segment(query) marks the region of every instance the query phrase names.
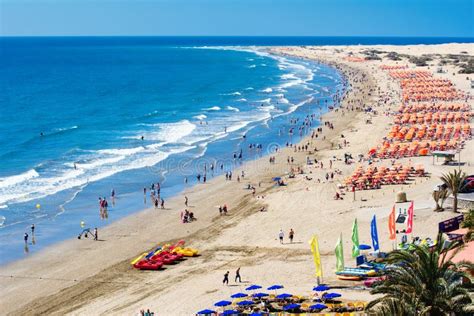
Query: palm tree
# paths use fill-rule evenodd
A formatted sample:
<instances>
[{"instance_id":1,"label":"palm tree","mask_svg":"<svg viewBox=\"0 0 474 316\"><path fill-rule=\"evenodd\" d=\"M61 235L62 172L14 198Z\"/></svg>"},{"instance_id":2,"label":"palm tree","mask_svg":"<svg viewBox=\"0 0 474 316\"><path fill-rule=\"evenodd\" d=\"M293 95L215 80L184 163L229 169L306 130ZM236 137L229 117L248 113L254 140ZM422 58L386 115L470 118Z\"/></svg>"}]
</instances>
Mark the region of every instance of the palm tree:
<instances>
[{"instance_id":1,"label":"palm tree","mask_svg":"<svg viewBox=\"0 0 474 316\"><path fill-rule=\"evenodd\" d=\"M464 237L464 241L467 242L474 241L474 209L470 209L468 213L464 216L464 220L463 221L461 224L462 227L468 229L468 231Z\"/></svg>"},{"instance_id":2,"label":"palm tree","mask_svg":"<svg viewBox=\"0 0 474 316\"><path fill-rule=\"evenodd\" d=\"M454 242L446 248L444 239L439 235L435 248L431 249L426 246L413 245L413 250L397 250L390 253L388 257L388 263L392 264L387 268L387 279L378 284L370 293L375 294L385 295L372 301L367 306L368 315L383 315L448 315L453 313L457 315L469 315L474 307L466 286L461 283L462 279L467 276L465 268L473 270L473 263L454 264L451 260L460 248L460 242ZM453 252L447 252L456 248Z\"/></svg>"},{"instance_id":3,"label":"palm tree","mask_svg":"<svg viewBox=\"0 0 474 316\"><path fill-rule=\"evenodd\" d=\"M446 186L449 191L453 196L453 208L454 212L457 212L458 200L458 193L463 189L465 185L465 181L467 177L466 173L456 170L454 170L454 172L442 175L440 178Z\"/></svg>"},{"instance_id":4,"label":"palm tree","mask_svg":"<svg viewBox=\"0 0 474 316\"><path fill-rule=\"evenodd\" d=\"M443 206L445 201L449 195L449 191L447 189L443 188L438 190L432 192L432 194L433 198L436 204L436 207L434 211L439 212L444 211L444 210Z\"/></svg>"}]
</instances>

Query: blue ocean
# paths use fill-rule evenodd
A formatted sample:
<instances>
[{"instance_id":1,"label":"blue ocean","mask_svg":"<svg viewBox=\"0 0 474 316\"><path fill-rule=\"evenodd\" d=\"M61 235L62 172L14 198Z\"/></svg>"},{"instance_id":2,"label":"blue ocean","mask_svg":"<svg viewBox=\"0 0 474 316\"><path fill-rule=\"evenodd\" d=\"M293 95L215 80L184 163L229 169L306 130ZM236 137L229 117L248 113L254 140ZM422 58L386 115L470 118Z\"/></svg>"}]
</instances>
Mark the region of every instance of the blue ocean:
<instances>
[{"instance_id":1,"label":"blue ocean","mask_svg":"<svg viewBox=\"0 0 474 316\"><path fill-rule=\"evenodd\" d=\"M185 176L191 184L195 183L195 173L206 163L225 162L225 171L231 169L232 153L242 150L244 160L254 159L271 151L271 144L282 145L289 140L287 134L280 132L291 118L301 118L326 110L324 106L332 104L334 94L342 92L344 79L335 69L318 63L270 55L265 50L248 45L317 44L307 39L196 38L0 38L0 265L21 258L59 241L77 236L81 220L91 227L100 227L144 208L143 188L160 181L164 200L183 190ZM109 208L109 218L105 221L99 218L98 197L109 197L112 189L117 193L117 204ZM23 237L33 223L36 227L35 244L25 247ZM248 151L245 139L264 145L262 152ZM299 140L296 134L291 141Z\"/></svg>"}]
</instances>

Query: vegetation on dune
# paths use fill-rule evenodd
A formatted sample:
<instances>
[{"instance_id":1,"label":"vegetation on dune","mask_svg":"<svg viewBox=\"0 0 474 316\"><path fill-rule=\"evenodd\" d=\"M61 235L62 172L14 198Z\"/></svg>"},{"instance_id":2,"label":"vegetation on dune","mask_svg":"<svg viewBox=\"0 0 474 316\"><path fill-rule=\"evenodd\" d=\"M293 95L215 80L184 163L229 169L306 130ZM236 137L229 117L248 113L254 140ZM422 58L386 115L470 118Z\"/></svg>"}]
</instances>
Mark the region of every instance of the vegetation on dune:
<instances>
[{"instance_id":1,"label":"vegetation on dune","mask_svg":"<svg viewBox=\"0 0 474 316\"><path fill-rule=\"evenodd\" d=\"M398 61L402 60L402 59L398 53L394 52L389 52L385 57L389 59L394 61Z\"/></svg>"},{"instance_id":2,"label":"vegetation on dune","mask_svg":"<svg viewBox=\"0 0 474 316\"><path fill-rule=\"evenodd\" d=\"M431 56L427 55L424 55L420 56L410 56L409 59L410 62L415 64L416 66L421 67L428 66L427 62L433 60Z\"/></svg>"},{"instance_id":3,"label":"vegetation on dune","mask_svg":"<svg viewBox=\"0 0 474 316\"><path fill-rule=\"evenodd\" d=\"M451 260L456 253L461 249L460 242L446 243L440 234L433 250L426 246L413 245L413 250L397 250L390 253L388 257L387 279L379 283L370 293L375 294L382 294L383 296L374 300L367 305L367 312L371 315L401 315L405 316L418 315L471 315L474 310L474 305L470 296L468 286L461 280L466 280L468 275L466 271L473 272L474 264L465 262L455 264Z\"/></svg>"}]
</instances>

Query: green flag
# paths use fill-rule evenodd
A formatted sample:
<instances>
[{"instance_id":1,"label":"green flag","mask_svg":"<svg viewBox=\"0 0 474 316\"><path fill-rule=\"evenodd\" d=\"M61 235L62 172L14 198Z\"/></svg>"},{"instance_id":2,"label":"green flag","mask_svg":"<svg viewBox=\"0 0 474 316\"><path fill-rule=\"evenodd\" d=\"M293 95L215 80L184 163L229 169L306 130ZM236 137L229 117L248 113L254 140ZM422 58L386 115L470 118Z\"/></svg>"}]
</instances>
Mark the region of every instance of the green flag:
<instances>
[{"instance_id":1,"label":"green flag","mask_svg":"<svg viewBox=\"0 0 474 316\"><path fill-rule=\"evenodd\" d=\"M360 255L359 246L359 241L358 228L357 219L355 219L352 229L352 240L353 244L352 249L352 257L354 258Z\"/></svg>"},{"instance_id":2,"label":"green flag","mask_svg":"<svg viewBox=\"0 0 474 316\"><path fill-rule=\"evenodd\" d=\"M335 250L336 260L336 271L340 271L344 270L344 258L343 251L342 234L341 234L337 242Z\"/></svg>"}]
</instances>

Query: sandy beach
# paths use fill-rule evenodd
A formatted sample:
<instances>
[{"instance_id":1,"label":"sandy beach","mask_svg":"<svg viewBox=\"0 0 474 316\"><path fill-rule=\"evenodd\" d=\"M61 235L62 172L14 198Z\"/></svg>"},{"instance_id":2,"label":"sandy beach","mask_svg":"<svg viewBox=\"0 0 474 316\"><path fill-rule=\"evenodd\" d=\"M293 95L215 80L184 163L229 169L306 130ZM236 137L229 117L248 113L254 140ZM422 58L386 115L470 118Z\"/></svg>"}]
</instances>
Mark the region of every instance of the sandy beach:
<instances>
[{"instance_id":1,"label":"sandy beach","mask_svg":"<svg viewBox=\"0 0 474 316\"><path fill-rule=\"evenodd\" d=\"M439 182L439 176L457 167L432 164L432 156L399 159L403 164L423 165L429 176L416 178L408 184L383 186L377 190L357 191L354 200L351 192L346 192L341 200L333 199L339 187L358 165L367 166L367 161L344 164L344 154L349 152L356 161L359 154L365 155L371 148L378 145L391 128L393 117L387 113L397 110L401 103L401 92L398 82L390 78L380 65L407 65L411 70L417 67L406 59L395 61L387 59L355 62L346 57L364 57L364 51L373 50L416 56L431 54L430 66L416 68L431 71L435 77L450 79L457 88L467 94L472 93L471 82L473 75L459 74L459 66L451 63L442 66L443 72L437 73L439 60L449 54L474 54L474 44L445 44L437 45L390 46L386 45L368 46L274 47L267 49L273 53L320 61L338 68L347 78L351 87L340 107L321 117L322 132L315 138L307 137L298 146L308 145L308 151L295 151L294 147L283 148L275 154L276 162L270 165L268 156L243 164L234 171L235 176L245 171L245 177L240 181L228 181L222 176L212 178L206 183L189 187L185 192L197 220L187 224L180 223L180 214L184 207L184 194L168 200L165 210L148 209L115 222L100 231L99 240L68 240L22 260L0 267L0 309L4 315L106 315L136 315L142 309L149 309L160 315L190 315L254 283L264 286L283 284L287 293L309 294L316 282L314 267L308 242L314 234L318 234L325 282L347 288L341 290L345 298L370 301L369 290L358 287L356 283L337 280L334 273L336 264L334 249L337 240L342 232L346 265L352 265L350 236L352 223L357 217L361 243L370 244L370 222L373 215L377 216L381 249L387 251L393 248L388 236L388 215L399 191L404 191L415 204L414 235L422 237L436 237L439 222L455 215L452 211L433 212L434 203L430 193ZM167 267L162 271L141 271L133 269L129 261L159 244L171 243L184 239L188 246L199 249L201 256ZM464 172L474 174L474 143L468 139L461 153ZM243 283L233 283L234 273L240 266ZM218 206L226 204L229 208L228 216L219 216ZM302 168L303 172L294 178L287 177L292 168ZM225 271L230 271L230 286L221 285ZM287 186L276 186L272 177L283 177ZM285 233L285 244L280 244L277 237L281 228ZM316 164L307 165L307 158L325 163L322 169ZM287 237L291 227L295 232L294 242L290 244ZM325 174L335 172L334 180L326 180ZM247 188L249 184L256 187L255 197ZM331 122L335 127L330 130L323 122ZM378 164L390 165L390 160L384 160ZM288 164L287 157L293 157L295 162ZM472 108L473 102L471 97L467 102ZM368 107L377 113L363 111Z\"/></svg>"}]
</instances>

